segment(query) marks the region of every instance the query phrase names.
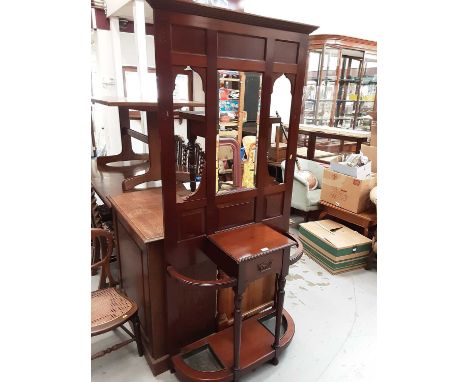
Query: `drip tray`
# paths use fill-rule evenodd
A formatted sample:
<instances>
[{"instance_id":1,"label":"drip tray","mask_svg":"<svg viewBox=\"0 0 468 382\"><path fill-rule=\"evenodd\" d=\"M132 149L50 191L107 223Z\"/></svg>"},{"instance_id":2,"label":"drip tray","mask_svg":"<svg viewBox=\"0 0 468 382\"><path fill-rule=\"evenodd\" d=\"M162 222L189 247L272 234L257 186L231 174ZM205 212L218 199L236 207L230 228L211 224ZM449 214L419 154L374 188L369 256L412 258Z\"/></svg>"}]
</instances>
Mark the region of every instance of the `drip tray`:
<instances>
[{"instance_id":1,"label":"drip tray","mask_svg":"<svg viewBox=\"0 0 468 382\"><path fill-rule=\"evenodd\" d=\"M193 350L187 353L182 356L183 361L191 368L198 371L209 372L214 372L224 370L225 368L220 361L209 345L210 344L206 344L198 348Z\"/></svg>"},{"instance_id":2,"label":"drip tray","mask_svg":"<svg viewBox=\"0 0 468 382\"><path fill-rule=\"evenodd\" d=\"M276 312L274 312L270 314L266 316L265 316L258 320L274 337L275 333L276 317ZM283 315L282 318L282 324L280 330L280 339L284 334L287 330L288 324L287 326L287 321Z\"/></svg>"}]
</instances>

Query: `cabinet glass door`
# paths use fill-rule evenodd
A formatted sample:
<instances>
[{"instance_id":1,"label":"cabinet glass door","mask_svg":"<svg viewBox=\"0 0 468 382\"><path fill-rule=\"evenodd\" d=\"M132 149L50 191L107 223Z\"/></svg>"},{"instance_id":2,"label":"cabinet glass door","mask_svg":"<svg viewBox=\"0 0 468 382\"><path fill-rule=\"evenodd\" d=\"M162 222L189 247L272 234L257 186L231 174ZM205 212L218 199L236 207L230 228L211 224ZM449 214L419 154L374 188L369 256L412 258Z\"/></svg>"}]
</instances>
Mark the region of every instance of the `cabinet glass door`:
<instances>
[{"instance_id":1,"label":"cabinet glass door","mask_svg":"<svg viewBox=\"0 0 468 382\"><path fill-rule=\"evenodd\" d=\"M319 68L322 52L321 48L320 50L313 50L309 52L308 70L307 75L306 83L304 91L304 96L303 123L308 124L314 124L315 120L316 104L318 81L319 81L320 67Z\"/></svg>"},{"instance_id":2,"label":"cabinet glass door","mask_svg":"<svg viewBox=\"0 0 468 382\"><path fill-rule=\"evenodd\" d=\"M359 105L358 114L356 122L356 129L370 131L370 127L372 119L371 113L374 111L374 106L377 90L377 58L375 54L366 53L364 61L364 66L359 95Z\"/></svg>"},{"instance_id":3,"label":"cabinet glass door","mask_svg":"<svg viewBox=\"0 0 468 382\"><path fill-rule=\"evenodd\" d=\"M325 47L324 50L322 64L322 73L320 83L320 88L318 96L316 119L316 125L329 125L332 114L335 90L337 79L337 69L339 53L339 50L334 48Z\"/></svg>"},{"instance_id":4,"label":"cabinet glass door","mask_svg":"<svg viewBox=\"0 0 468 382\"><path fill-rule=\"evenodd\" d=\"M363 60L364 52L347 49L343 49L340 72L339 86L336 103L336 109L334 119L334 126L342 128L350 129L354 128L355 118L358 107L359 90L360 82L360 72Z\"/></svg>"}]
</instances>

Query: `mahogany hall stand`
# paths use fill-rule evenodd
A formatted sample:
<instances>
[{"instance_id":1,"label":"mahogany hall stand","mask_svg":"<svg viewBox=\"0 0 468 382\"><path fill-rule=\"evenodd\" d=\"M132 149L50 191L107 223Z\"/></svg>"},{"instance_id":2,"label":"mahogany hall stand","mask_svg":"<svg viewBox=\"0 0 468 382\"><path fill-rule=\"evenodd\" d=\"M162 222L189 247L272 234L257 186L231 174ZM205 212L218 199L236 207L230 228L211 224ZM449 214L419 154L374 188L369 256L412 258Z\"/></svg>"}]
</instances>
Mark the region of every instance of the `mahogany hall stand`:
<instances>
[{"instance_id":1,"label":"mahogany hall stand","mask_svg":"<svg viewBox=\"0 0 468 382\"><path fill-rule=\"evenodd\" d=\"M154 26L158 95L158 109L153 118L148 115L148 139L151 169L153 165L152 158L160 163L160 176L153 176L151 180L162 180L162 187L110 196L120 257L121 287L139 306L142 341L147 361L155 375L175 366L173 362L182 351L211 336L232 341L232 322L243 318L242 333L251 331L264 346L254 359L243 365L243 349L248 349L248 335L240 347L238 376L265 361L276 359L278 351L290 343L294 333L294 324L290 315L280 306L281 278L287 274L288 265L283 259L291 257L289 248L278 249L275 261L281 258L281 269L265 266L265 276L257 279L236 279L237 285L245 289L241 312L236 301L226 288L234 285L227 266L220 262L221 254L214 250L212 239L217 235L246 227L265 226L284 238L288 233L296 144L287 145L285 183L275 182L268 174L267 152L270 145L270 102L274 83L283 73L291 83L290 142L297 141L307 55L308 35L317 27L257 16L189 2L162 0L148 0L154 10ZM218 131L218 69L256 72L262 75L255 186L222 193L216 193L216 143ZM200 137L204 138L206 164L201 173L201 179L195 191L180 192L177 181L173 123L175 106L172 97L176 75L187 66L200 75L205 93L205 109L199 119L186 117L192 123L187 129L189 143ZM264 327L272 324L272 313L282 314L286 330L275 347L275 336ZM199 381L198 371L193 369L188 373L179 371L177 375L182 380ZM195 280L195 286L190 288L171 276L170 271L191 282ZM220 381L227 381L234 377L230 369ZM196 280L211 280L206 288ZM237 308L233 318L231 307ZM295 242L286 238L288 245ZM225 318L220 326L220 316Z\"/></svg>"}]
</instances>

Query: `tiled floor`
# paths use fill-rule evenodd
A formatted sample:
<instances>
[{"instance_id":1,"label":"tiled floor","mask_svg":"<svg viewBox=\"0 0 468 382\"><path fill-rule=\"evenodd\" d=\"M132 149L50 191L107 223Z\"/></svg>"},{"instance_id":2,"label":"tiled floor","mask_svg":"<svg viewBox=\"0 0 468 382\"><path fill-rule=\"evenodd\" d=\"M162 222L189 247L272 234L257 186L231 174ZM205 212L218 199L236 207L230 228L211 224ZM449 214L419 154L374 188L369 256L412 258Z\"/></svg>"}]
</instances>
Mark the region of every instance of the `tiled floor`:
<instances>
[{"instance_id":1,"label":"tiled floor","mask_svg":"<svg viewBox=\"0 0 468 382\"><path fill-rule=\"evenodd\" d=\"M376 325L376 287L377 275L376 271L358 270L335 276L331 275L308 257L304 255L301 260L290 268L286 290L285 307L294 319L296 327L295 335L290 345L281 356L279 366L265 364L252 373L242 378L243 381L281 381L334 382L375 381ZM166 372L156 377L152 375L144 357L138 357L135 343L96 360L92 361L92 382L161 381L168 382L177 380L173 374ZM117 334L111 333L92 339L92 352L97 351L112 344ZM296 223L301 218L295 218ZM291 231L296 231L292 226Z\"/></svg>"}]
</instances>

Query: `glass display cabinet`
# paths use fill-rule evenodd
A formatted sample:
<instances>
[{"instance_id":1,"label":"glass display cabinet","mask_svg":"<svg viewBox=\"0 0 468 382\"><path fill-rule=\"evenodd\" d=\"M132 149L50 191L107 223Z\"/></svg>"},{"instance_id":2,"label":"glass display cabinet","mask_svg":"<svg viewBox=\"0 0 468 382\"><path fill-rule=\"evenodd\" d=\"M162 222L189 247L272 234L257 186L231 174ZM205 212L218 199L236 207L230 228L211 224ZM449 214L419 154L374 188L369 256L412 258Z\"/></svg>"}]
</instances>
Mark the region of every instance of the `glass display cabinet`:
<instances>
[{"instance_id":1,"label":"glass display cabinet","mask_svg":"<svg viewBox=\"0 0 468 382\"><path fill-rule=\"evenodd\" d=\"M333 35L311 35L309 41L309 49L308 70L304 92L304 99L301 120L302 124L334 127L346 129L369 131L376 102L377 90L377 69L376 42L343 36Z\"/></svg>"}]
</instances>

